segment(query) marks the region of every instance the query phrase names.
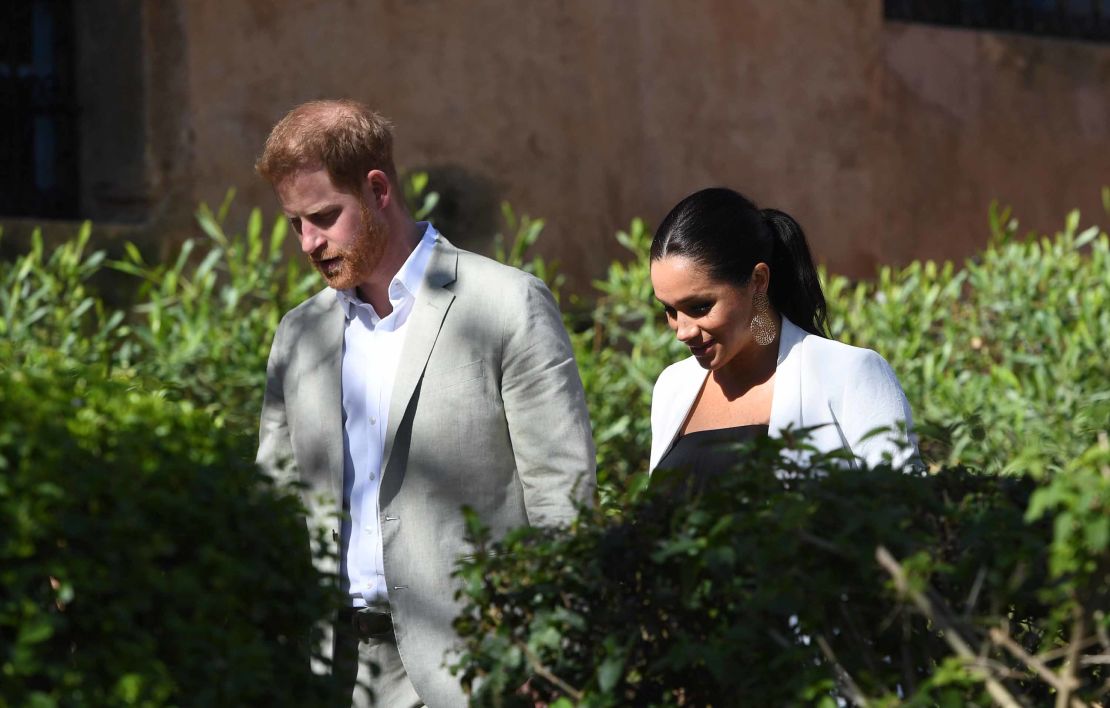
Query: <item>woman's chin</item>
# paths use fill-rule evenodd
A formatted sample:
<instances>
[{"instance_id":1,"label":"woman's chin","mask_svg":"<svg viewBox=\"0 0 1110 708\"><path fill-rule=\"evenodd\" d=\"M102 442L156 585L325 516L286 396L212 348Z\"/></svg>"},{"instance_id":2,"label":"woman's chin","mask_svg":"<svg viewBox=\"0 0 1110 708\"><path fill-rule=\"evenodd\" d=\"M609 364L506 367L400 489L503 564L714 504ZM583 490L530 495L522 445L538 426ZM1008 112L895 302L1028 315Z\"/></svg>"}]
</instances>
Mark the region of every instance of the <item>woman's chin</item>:
<instances>
[{"instance_id":1,"label":"woman's chin","mask_svg":"<svg viewBox=\"0 0 1110 708\"><path fill-rule=\"evenodd\" d=\"M720 367L720 363L712 352L707 352L700 354L692 354L701 368L712 371Z\"/></svg>"}]
</instances>

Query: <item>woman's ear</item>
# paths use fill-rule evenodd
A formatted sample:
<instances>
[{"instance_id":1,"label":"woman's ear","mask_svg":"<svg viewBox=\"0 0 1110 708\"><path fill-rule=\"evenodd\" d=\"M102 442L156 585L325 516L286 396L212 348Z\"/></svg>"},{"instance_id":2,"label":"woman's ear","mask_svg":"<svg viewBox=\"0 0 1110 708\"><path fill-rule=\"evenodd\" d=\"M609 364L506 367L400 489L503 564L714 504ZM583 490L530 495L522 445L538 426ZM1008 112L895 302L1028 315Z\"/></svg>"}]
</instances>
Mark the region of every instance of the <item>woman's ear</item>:
<instances>
[{"instance_id":1,"label":"woman's ear","mask_svg":"<svg viewBox=\"0 0 1110 708\"><path fill-rule=\"evenodd\" d=\"M768 293L770 284L771 273L768 265L763 262L759 262L754 266L749 285L753 293Z\"/></svg>"}]
</instances>

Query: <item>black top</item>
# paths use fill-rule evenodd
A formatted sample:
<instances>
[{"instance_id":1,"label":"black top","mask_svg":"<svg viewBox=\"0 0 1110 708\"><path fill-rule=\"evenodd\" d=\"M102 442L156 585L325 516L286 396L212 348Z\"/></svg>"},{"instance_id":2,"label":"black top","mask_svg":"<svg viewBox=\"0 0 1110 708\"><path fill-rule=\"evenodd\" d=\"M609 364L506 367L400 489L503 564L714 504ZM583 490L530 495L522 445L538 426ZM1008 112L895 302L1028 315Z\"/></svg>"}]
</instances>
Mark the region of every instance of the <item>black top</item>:
<instances>
[{"instance_id":1,"label":"black top","mask_svg":"<svg viewBox=\"0 0 1110 708\"><path fill-rule=\"evenodd\" d=\"M657 470L672 470L683 473L695 489L699 489L714 476L726 472L734 466L737 453L735 446L768 435L768 425L746 425L733 427L692 432L680 437L662 458L657 466Z\"/></svg>"}]
</instances>

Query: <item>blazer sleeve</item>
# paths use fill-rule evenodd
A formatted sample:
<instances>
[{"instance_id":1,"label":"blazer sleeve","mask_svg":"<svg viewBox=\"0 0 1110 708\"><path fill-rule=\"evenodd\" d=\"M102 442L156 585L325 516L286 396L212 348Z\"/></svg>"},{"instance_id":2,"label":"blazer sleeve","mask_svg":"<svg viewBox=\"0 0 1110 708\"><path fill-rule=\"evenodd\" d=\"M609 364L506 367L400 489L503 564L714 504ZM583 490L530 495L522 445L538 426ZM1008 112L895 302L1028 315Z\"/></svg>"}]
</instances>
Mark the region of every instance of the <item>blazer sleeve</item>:
<instances>
[{"instance_id":1,"label":"blazer sleeve","mask_svg":"<svg viewBox=\"0 0 1110 708\"><path fill-rule=\"evenodd\" d=\"M517 471L522 486L526 512L530 525L568 524L576 515L575 503L593 504L596 492L595 453L583 388L568 336L557 305L547 287L533 275L519 280L521 292L513 300L521 306L512 308L504 323L502 353L502 398Z\"/></svg>"},{"instance_id":2,"label":"blazer sleeve","mask_svg":"<svg viewBox=\"0 0 1110 708\"><path fill-rule=\"evenodd\" d=\"M891 366L882 356L872 350L866 350L856 363L853 371L846 378L841 401L840 428L852 453L872 468L887 461L897 468L909 463L917 464L918 454L912 430L912 415L908 401Z\"/></svg>"},{"instance_id":3,"label":"blazer sleeve","mask_svg":"<svg viewBox=\"0 0 1110 708\"><path fill-rule=\"evenodd\" d=\"M265 390L259 428L259 445L255 461L263 471L276 481L283 482L295 481L298 477L294 460L288 419L285 405L284 382L287 365L288 350L285 344L285 334L288 327L284 317L274 337L267 364Z\"/></svg>"}]
</instances>

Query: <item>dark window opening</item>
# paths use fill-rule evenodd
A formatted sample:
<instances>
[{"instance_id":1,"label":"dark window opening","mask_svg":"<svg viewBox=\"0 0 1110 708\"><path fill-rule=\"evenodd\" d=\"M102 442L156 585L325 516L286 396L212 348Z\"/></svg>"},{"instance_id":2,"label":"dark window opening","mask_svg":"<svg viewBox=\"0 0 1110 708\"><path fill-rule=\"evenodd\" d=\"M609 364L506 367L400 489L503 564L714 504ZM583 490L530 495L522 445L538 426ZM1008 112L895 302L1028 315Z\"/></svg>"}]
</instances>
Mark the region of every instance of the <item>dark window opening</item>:
<instances>
[{"instance_id":1,"label":"dark window opening","mask_svg":"<svg viewBox=\"0 0 1110 708\"><path fill-rule=\"evenodd\" d=\"M1110 41L1110 0L884 0L885 17L889 19L988 30L996 30L1027 34L1097 41Z\"/></svg>"},{"instance_id":2,"label":"dark window opening","mask_svg":"<svg viewBox=\"0 0 1110 708\"><path fill-rule=\"evenodd\" d=\"M3 0L0 4L0 216L17 217L74 218L78 213L78 133L74 70L74 36L72 0Z\"/></svg>"}]
</instances>

